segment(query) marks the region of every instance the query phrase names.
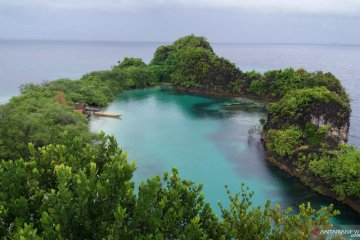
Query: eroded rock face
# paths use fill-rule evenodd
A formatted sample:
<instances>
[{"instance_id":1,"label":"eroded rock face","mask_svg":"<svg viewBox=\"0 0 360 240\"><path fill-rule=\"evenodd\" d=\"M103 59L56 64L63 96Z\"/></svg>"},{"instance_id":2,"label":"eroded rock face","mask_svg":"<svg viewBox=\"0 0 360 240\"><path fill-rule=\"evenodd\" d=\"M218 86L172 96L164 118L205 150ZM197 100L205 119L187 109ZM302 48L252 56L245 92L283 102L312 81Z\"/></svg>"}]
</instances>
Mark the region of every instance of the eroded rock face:
<instances>
[{"instance_id":1,"label":"eroded rock face","mask_svg":"<svg viewBox=\"0 0 360 240\"><path fill-rule=\"evenodd\" d=\"M325 120L325 116L323 115L317 116L313 115L312 114L310 119L312 124L313 124L320 128L326 125L330 126L330 129L328 133L328 136L335 139L338 139L340 143L347 143L348 139L349 127L349 122L345 122L342 126L337 125L339 124L334 124L334 122L330 120Z\"/></svg>"}]
</instances>

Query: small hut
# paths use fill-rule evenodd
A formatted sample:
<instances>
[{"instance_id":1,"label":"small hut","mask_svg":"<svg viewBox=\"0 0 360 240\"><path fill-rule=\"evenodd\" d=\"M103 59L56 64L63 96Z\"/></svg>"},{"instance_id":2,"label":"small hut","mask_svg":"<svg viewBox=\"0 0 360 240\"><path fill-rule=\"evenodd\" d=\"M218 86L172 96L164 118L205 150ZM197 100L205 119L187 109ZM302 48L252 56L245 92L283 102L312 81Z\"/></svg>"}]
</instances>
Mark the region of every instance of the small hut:
<instances>
[{"instance_id":1,"label":"small hut","mask_svg":"<svg viewBox=\"0 0 360 240\"><path fill-rule=\"evenodd\" d=\"M85 104L81 103L75 103L74 106L75 111L82 113L84 113L85 109Z\"/></svg>"}]
</instances>

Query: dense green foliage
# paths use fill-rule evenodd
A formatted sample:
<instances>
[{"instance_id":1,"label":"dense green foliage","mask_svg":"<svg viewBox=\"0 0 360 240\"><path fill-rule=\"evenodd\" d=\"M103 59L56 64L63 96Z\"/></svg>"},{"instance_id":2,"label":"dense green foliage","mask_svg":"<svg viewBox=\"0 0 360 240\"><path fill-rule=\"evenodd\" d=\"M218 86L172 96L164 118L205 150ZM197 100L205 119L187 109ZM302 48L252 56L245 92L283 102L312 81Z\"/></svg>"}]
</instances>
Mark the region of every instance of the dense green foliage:
<instances>
[{"instance_id":1,"label":"dense green foliage","mask_svg":"<svg viewBox=\"0 0 360 240\"><path fill-rule=\"evenodd\" d=\"M179 39L170 45L158 48L151 63L152 66L157 66L160 70L160 80L166 82L171 82L179 86L187 88L204 88L219 91L229 92L233 90L228 86L235 86L241 79L242 73L236 66L225 59L217 56L213 51L208 42L204 38L191 35Z\"/></svg>"},{"instance_id":2,"label":"dense green foliage","mask_svg":"<svg viewBox=\"0 0 360 240\"><path fill-rule=\"evenodd\" d=\"M268 132L268 141L266 146L270 149L276 152L279 156L283 157L288 155L292 155L296 150L299 146L300 143L301 145L302 131L297 127L292 126L284 130L280 130L270 129Z\"/></svg>"},{"instance_id":3,"label":"dense green foliage","mask_svg":"<svg viewBox=\"0 0 360 240\"><path fill-rule=\"evenodd\" d=\"M242 184L242 191L234 196L227 190L230 201L230 210L226 210L220 203L225 231L233 239L255 239L259 240L266 239L280 239L309 239L311 236L306 229L312 229L314 225L317 226L328 226L327 218L335 213L336 215L336 211L331 213L332 207L323 208L317 211L311 208L311 203L299 205L299 214L292 214L292 209L281 210L280 204L270 208L270 200L266 203L264 208L251 208L252 206L251 200L253 192L248 195Z\"/></svg>"},{"instance_id":4,"label":"dense green foliage","mask_svg":"<svg viewBox=\"0 0 360 240\"><path fill-rule=\"evenodd\" d=\"M344 198L348 196L359 198L360 196L360 151L356 148L352 146L344 144L346 145L340 145L340 149L335 151L326 152L321 155L310 161L310 170L317 175L326 182L330 183L334 191L339 194L340 198Z\"/></svg>"},{"instance_id":5,"label":"dense green foliage","mask_svg":"<svg viewBox=\"0 0 360 240\"><path fill-rule=\"evenodd\" d=\"M113 71L118 71L118 69L122 70L125 76L125 80L126 84L125 89L128 88L141 88L148 87L156 85L158 81L156 73L156 68L146 65L141 59L137 58L126 58L121 62L119 62L118 66L114 66L112 70Z\"/></svg>"},{"instance_id":6,"label":"dense green foliage","mask_svg":"<svg viewBox=\"0 0 360 240\"><path fill-rule=\"evenodd\" d=\"M325 125L321 127L320 128L311 123L307 123L305 126L304 133L304 138L305 138L307 143L312 147L316 148L321 146L321 144L324 144L328 133L329 133L330 126L329 125Z\"/></svg>"},{"instance_id":7,"label":"dense green foliage","mask_svg":"<svg viewBox=\"0 0 360 240\"><path fill-rule=\"evenodd\" d=\"M145 64L141 59L135 58L126 58L121 62L120 62L110 70L93 72L86 74L78 81L74 81L63 79L43 84L42 87L51 90L64 92L67 100L73 103L80 102L95 106L103 107L113 100L116 95L120 92L127 89L148 87L156 85L158 83L155 72L152 67Z\"/></svg>"},{"instance_id":8,"label":"dense green foliage","mask_svg":"<svg viewBox=\"0 0 360 240\"><path fill-rule=\"evenodd\" d=\"M202 49L206 52L213 54L213 50L208 42L202 37L197 37L193 35L189 35L191 36L186 36L179 39L172 44L164 46L160 46L156 51L150 65L154 66L158 66L159 70L158 75L160 82L171 82L171 75L173 71L177 68L173 62L180 59L174 59L174 55L179 51L189 48L197 48Z\"/></svg>"},{"instance_id":9,"label":"dense green foliage","mask_svg":"<svg viewBox=\"0 0 360 240\"><path fill-rule=\"evenodd\" d=\"M281 70L273 70L266 72L262 75L252 72L246 73L246 77L249 87L247 91L256 95L264 99L279 99L291 90L309 88L320 87L322 86L336 93L348 102L348 98L339 80L335 76L330 73L317 72L311 73L308 72L303 69L300 69L296 71L291 68Z\"/></svg>"},{"instance_id":10,"label":"dense green foliage","mask_svg":"<svg viewBox=\"0 0 360 240\"><path fill-rule=\"evenodd\" d=\"M235 66L226 59L217 57L216 55L208 50L205 50L201 48L186 48L175 53L174 60L175 69L171 75L172 82L180 86L193 88L200 87L208 88L214 90L229 91L229 85L240 78L240 73Z\"/></svg>"},{"instance_id":11,"label":"dense green foliage","mask_svg":"<svg viewBox=\"0 0 360 240\"><path fill-rule=\"evenodd\" d=\"M29 153L27 145L31 141L36 147L51 143L60 143L64 141L68 138L73 138L76 136L81 136L87 140L91 139L87 124L86 118L73 111L72 107L61 105L56 102L54 93L46 89L36 88L36 90L28 91L19 96L14 98L7 104L0 107L0 159L6 159L24 157L28 156ZM63 135L67 132L66 136Z\"/></svg>"},{"instance_id":12,"label":"dense green foliage","mask_svg":"<svg viewBox=\"0 0 360 240\"><path fill-rule=\"evenodd\" d=\"M271 207L269 201L264 208L252 207L251 199L253 194L243 188L240 194L233 196L228 192L231 203L230 209L221 206L223 220L219 220L201 193L202 186L180 178L176 168L169 174L165 173L164 178L156 177L141 183L136 195L132 178L135 167L134 163L128 164L125 153L119 148L114 138L101 135L98 142L91 146L77 137L60 145L50 145L36 149L33 144L29 145L31 155L25 159L2 161L0 165L0 236L4 239L201 239L305 239L313 227L327 225L328 218L339 213L330 207L315 211L309 206L300 205L300 213L288 216L291 210L282 210L279 206Z\"/></svg>"},{"instance_id":13,"label":"dense green foliage","mask_svg":"<svg viewBox=\"0 0 360 240\"><path fill-rule=\"evenodd\" d=\"M268 120L271 127L279 128L290 125L299 124L303 127L309 122L312 115L323 115L327 116L334 121L338 121L342 124L348 120L350 113L350 108L348 103L343 100L340 96L324 87L317 87L307 89L293 90L289 92L278 102L270 104L269 109L269 115Z\"/></svg>"},{"instance_id":14,"label":"dense green foliage","mask_svg":"<svg viewBox=\"0 0 360 240\"><path fill-rule=\"evenodd\" d=\"M274 152L281 157L290 156L309 149L322 151L324 147L329 147L326 143L326 138L329 130L329 126L325 125L319 128L311 123L307 123L304 130L301 129L297 126L290 126L287 128L279 130L280 129L271 129L267 131L267 138L266 147L270 150Z\"/></svg>"}]
</instances>

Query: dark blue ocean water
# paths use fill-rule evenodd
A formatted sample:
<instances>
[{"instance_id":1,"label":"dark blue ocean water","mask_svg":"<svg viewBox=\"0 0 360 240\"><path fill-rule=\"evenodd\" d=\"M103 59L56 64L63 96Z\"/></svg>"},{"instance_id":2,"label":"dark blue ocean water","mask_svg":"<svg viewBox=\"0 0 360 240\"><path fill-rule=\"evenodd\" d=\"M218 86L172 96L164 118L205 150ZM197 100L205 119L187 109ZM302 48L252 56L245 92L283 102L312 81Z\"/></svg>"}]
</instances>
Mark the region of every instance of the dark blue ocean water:
<instances>
[{"instance_id":1,"label":"dark blue ocean water","mask_svg":"<svg viewBox=\"0 0 360 240\"><path fill-rule=\"evenodd\" d=\"M97 118L91 121L91 129L96 132L101 130L116 136L121 147L129 153L129 159L137 162L138 169L134 177L137 182L169 170L174 166L178 167L182 176L204 183L204 191L208 199L216 209L216 201L227 202L223 185L228 184L234 192L239 190L240 183L244 182L256 192L254 204L263 204L267 198L274 202L295 207L302 202L310 201L317 207L326 205L334 201L311 191L293 178L288 176L264 161L263 149L257 136L249 136L248 129L255 124L264 113L262 107L258 103L241 99L230 99L208 98L183 94L170 89L152 88L154 89L128 91L119 95L118 99L108 107L107 111L124 114L123 120ZM75 79L88 71L106 69L126 56L140 57L149 62L155 50L161 43L74 42L40 41L0 41L0 101L5 102L12 96L17 94L19 85L30 82L40 82L64 77ZM231 60L244 70L254 69L260 71L290 67L329 71L335 74L342 82L352 97L352 110L350 137L350 142L360 146L360 99L358 87L360 80L360 46L302 45L232 44L213 44L214 49L218 54ZM359 216L348 208L335 202L337 208L341 209L344 214L332 221L345 224L360 224Z\"/></svg>"}]
</instances>

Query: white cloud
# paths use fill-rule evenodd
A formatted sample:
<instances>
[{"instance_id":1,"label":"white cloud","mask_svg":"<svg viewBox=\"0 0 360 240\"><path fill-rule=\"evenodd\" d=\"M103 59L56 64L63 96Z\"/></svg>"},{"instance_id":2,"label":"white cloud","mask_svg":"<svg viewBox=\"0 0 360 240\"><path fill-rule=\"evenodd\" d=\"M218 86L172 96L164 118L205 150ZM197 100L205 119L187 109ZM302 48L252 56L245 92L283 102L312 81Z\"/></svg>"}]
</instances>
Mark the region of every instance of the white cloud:
<instances>
[{"instance_id":1,"label":"white cloud","mask_svg":"<svg viewBox=\"0 0 360 240\"><path fill-rule=\"evenodd\" d=\"M26 7L37 6L56 8L85 9L100 9L107 10L116 9L133 10L154 7L157 7L173 5L188 7L205 8L235 8L252 11L272 12L293 13L331 14L344 15L360 15L360 0L74 0L12 0L11 3L6 0L0 0L0 5L1 2L14 5Z\"/></svg>"},{"instance_id":2,"label":"white cloud","mask_svg":"<svg viewBox=\"0 0 360 240\"><path fill-rule=\"evenodd\" d=\"M360 0L195 0L194 2L215 7L236 7L246 9L259 9L264 11L268 10L273 11L286 11L295 12L318 13L343 14L356 14L360 13ZM176 0L182 2L190 2L185 0Z\"/></svg>"}]
</instances>

